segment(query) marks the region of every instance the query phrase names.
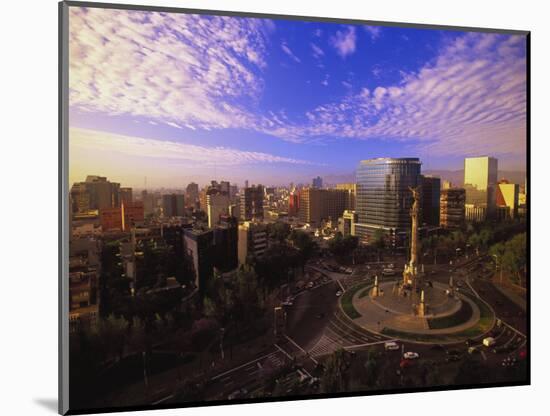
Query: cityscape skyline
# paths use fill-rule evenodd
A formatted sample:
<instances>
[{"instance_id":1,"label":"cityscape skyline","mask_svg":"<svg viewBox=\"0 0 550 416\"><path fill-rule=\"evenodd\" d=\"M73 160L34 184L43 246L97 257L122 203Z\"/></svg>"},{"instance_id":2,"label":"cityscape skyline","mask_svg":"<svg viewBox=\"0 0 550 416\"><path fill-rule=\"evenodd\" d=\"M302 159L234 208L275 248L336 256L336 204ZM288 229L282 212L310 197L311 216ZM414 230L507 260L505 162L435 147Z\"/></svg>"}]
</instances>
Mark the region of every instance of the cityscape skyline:
<instances>
[{"instance_id":1,"label":"cityscape skyline","mask_svg":"<svg viewBox=\"0 0 550 416\"><path fill-rule=\"evenodd\" d=\"M190 406L236 400L240 402L521 384L530 383L529 293L530 289L528 162L527 148L528 32L476 33L450 28L407 27L368 23L352 24L118 9L108 5L85 8L62 4L69 53L68 100L68 181L66 226L61 285L69 302L63 328L67 337L70 411Z\"/></svg>"},{"instance_id":2,"label":"cityscape skyline","mask_svg":"<svg viewBox=\"0 0 550 416\"><path fill-rule=\"evenodd\" d=\"M232 19L219 17L73 8L69 17L71 62L70 99L70 182L75 182L92 173L105 175L135 187L143 185L145 175L152 187L171 186L182 179L206 184L212 177L224 177L241 184L254 173L260 183L281 184L320 176L350 174L361 160L379 156L418 157L424 161L423 169L461 169L463 157L491 154L498 158L502 169L525 171L526 152L525 115L526 92L525 40L523 36L353 25L245 18ZM213 42L208 36L214 32L223 34L224 42Z\"/></svg>"}]
</instances>

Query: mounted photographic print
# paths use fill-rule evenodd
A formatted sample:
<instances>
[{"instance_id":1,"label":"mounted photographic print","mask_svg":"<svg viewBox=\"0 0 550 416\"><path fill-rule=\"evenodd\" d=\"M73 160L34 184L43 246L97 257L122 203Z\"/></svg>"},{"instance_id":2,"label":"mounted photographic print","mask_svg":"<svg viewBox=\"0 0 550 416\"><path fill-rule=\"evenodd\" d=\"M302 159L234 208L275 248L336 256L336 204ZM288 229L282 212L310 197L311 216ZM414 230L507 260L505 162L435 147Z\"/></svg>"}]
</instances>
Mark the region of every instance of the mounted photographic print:
<instances>
[{"instance_id":1,"label":"mounted photographic print","mask_svg":"<svg viewBox=\"0 0 550 416\"><path fill-rule=\"evenodd\" d=\"M85 413L366 395L529 384L529 32L93 3L61 2L60 10L60 413Z\"/></svg>"}]
</instances>

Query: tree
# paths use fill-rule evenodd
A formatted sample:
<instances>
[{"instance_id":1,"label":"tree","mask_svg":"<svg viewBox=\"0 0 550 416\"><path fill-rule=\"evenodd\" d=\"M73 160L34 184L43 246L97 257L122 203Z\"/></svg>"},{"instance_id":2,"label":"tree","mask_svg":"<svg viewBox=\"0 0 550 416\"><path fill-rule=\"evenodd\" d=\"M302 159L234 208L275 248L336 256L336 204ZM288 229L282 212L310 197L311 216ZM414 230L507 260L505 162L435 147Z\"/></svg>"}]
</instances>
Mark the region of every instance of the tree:
<instances>
[{"instance_id":1,"label":"tree","mask_svg":"<svg viewBox=\"0 0 550 416\"><path fill-rule=\"evenodd\" d=\"M380 261L380 255L381 251L385 249L386 245L386 236L385 232L381 229L377 229L374 234L372 245L376 249L377 253L378 261Z\"/></svg>"},{"instance_id":2,"label":"tree","mask_svg":"<svg viewBox=\"0 0 550 416\"><path fill-rule=\"evenodd\" d=\"M376 358L376 354L375 350L371 348L368 352L367 359L364 364L365 372L365 377L366 385L370 387L374 387L376 385L379 378L380 367L378 362Z\"/></svg>"},{"instance_id":3,"label":"tree","mask_svg":"<svg viewBox=\"0 0 550 416\"><path fill-rule=\"evenodd\" d=\"M502 256L502 266L504 270L512 276L513 281L521 286L525 284L523 277L526 272L527 261L526 244L526 233L521 233L506 242L504 252Z\"/></svg>"},{"instance_id":4,"label":"tree","mask_svg":"<svg viewBox=\"0 0 550 416\"><path fill-rule=\"evenodd\" d=\"M287 239L290 234L291 230L289 224L284 222L276 222L269 225L268 228L269 236L280 243L282 243Z\"/></svg>"},{"instance_id":5,"label":"tree","mask_svg":"<svg viewBox=\"0 0 550 416\"><path fill-rule=\"evenodd\" d=\"M342 349L338 349L330 356L326 362L324 376L323 374L321 385L325 393L331 393L345 391L348 389L348 380L346 373L349 368L350 364L346 351Z\"/></svg>"},{"instance_id":6,"label":"tree","mask_svg":"<svg viewBox=\"0 0 550 416\"><path fill-rule=\"evenodd\" d=\"M293 230L290 235L290 238L293 244L299 251L299 262L303 272L306 264L309 259L318 252L319 248L317 244L311 237L308 233L298 230Z\"/></svg>"}]
</instances>

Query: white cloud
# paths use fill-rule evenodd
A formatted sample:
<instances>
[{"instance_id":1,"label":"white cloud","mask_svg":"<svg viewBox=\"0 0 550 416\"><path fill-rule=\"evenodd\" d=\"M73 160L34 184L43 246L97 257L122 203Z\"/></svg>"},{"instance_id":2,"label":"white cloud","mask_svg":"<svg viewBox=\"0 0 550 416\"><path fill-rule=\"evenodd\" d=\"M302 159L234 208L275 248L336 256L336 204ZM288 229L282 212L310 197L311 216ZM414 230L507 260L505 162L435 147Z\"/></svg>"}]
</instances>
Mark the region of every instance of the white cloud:
<instances>
[{"instance_id":1,"label":"white cloud","mask_svg":"<svg viewBox=\"0 0 550 416\"><path fill-rule=\"evenodd\" d=\"M253 118L246 110L243 103L256 103L263 88L261 73L265 66L266 40L274 25L267 19L239 19L223 17L203 17L196 15L172 14L92 8L84 9L71 7L69 20L70 76L70 106L78 109L115 115L124 114L147 117L156 121L192 125L199 128L215 128L244 127L253 124Z\"/></svg>"},{"instance_id":2,"label":"white cloud","mask_svg":"<svg viewBox=\"0 0 550 416\"><path fill-rule=\"evenodd\" d=\"M317 45L313 43L311 43L312 52L312 56L317 59L323 57L325 54L323 50Z\"/></svg>"},{"instance_id":3,"label":"white cloud","mask_svg":"<svg viewBox=\"0 0 550 416\"><path fill-rule=\"evenodd\" d=\"M337 33L330 39L330 44L334 47L339 55L344 58L354 53L356 48L356 30L354 26L347 26L345 30L335 32Z\"/></svg>"},{"instance_id":4,"label":"white cloud","mask_svg":"<svg viewBox=\"0 0 550 416\"><path fill-rule=\"evenodd\" d=\"M284 41L281 45L281 48L285 54L286 54L297 63L301 63L301 61L292 51Z\"/></svg>"},{"instance_id":5,"label":"white cloud","mask_svg":"<svg viewBox=\"0 0 550 416\"><path fill-rule=\"evenodd\" d=\"M403 73L402 82L395 85L380 85L371 90L364 87L358 95L344 97L341 101L325 104L307 112L307 124L294 126L294 136L304 141L321 136L347 137L361 139L379 138L405 141L409 140L420 141L424 149L434 154L450 154L479 153L524 155L526 150L526 68L524 39L516 36L470 33L445 43L436 59L426 64L417 73Z\"/></svg>"},{"instance_id":6,"label":"white cloud","mask_svg":"<svg viewBox=\"0 0 550 416\"><path fill-rule=\"evenodd\" d=\"M178 161L187 164L195 164L199 166L207 166L211 165L222 166L230 166L269 163L281 163L297 165L312 165L313 163L303 160L278 156L266 153L245 151L224 147L210 147L187 144L175 141L161 140L128 136L93 130L75 128L71 128L69 135L70 150L87 150L109 154L117 153L132 157Z\"/></svg>"},{"instance_id":7,"label":"white cloud","mask_svg":"<svg viewBox=\"0 0 550 416\"><path fill-rule=\"evenodd\" d=\"M382 27L376 26L363 26L363 29L370 35L372 40L374 41L375 40L380 36L381 28Z\"/></svg>"}]
</instances>

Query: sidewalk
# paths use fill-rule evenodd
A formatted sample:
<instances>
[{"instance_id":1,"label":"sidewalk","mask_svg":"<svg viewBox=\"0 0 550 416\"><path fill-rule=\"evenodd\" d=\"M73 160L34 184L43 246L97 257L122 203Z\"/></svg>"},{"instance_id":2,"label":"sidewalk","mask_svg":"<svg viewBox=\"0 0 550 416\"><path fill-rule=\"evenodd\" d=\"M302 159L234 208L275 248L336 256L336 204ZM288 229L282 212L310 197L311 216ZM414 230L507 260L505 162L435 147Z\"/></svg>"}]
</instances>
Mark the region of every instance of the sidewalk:
<instances>
[{"instance_id":1,"label":"sidewalk","mask_svg":"<svg viewBox=\"0 0 550 416\"><path fill-rule=\"evenodd\" d=\"M494 287L511 301L521 308L524 312L526 311L527 307L527 303L525 298L517 294L509 288L503 286L496 282L494 282Z\"/></svg>"}]
</instances>

